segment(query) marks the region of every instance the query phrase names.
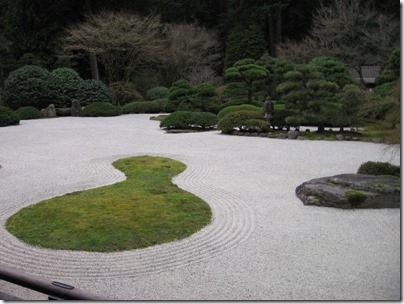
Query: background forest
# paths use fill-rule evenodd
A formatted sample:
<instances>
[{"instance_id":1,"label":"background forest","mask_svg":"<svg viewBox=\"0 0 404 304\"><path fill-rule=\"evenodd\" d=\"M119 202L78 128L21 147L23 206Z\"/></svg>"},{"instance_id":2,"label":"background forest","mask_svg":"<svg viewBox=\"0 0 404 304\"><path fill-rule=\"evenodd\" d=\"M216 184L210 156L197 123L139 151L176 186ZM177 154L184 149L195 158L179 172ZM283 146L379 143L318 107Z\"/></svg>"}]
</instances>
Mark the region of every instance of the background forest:
<instances>
[{"instance_id":1,"label":"background forest","mask_svg":"<svg viewBox=\"0 0 404 304\"><path fill-rule=\"evenodd\" d=\"M277 113L277 127L307 125L317 126L321 132L327 126L340 127L363 125L363 119L387 120L393 129L398 129L400 102L400 8L397 1L377 1L343 0L334 2L313 0L292 1L288 0L196 0L138 0L57 0L0 0L0 102L15 110L29 105L41 109L52 103L60 108L70 107L72 99L77 98L83 105L102 100L123 108L123 113L193 111L217 113L228 106L246 104L261 106L268 95L275 102ZM376 66L382 68L370 92L362 71L362 66ZM356 70L359 77L355 80L347 69ZM249 121L259 119L253 115L247 115ZM257 129L262 123L254 122L252 129ZM147 105L138 102L153 101Z\"/></svg>"}]
</instances>

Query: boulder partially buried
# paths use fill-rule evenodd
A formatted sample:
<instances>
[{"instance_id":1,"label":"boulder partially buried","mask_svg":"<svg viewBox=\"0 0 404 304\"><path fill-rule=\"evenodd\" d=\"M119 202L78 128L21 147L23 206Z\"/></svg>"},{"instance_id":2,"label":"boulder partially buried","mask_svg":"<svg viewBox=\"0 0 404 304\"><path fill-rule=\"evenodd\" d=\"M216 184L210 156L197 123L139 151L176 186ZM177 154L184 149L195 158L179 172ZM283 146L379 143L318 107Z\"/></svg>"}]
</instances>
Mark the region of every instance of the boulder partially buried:
<instances>
[{"instance_id":1,"label":"boulder partially buried","mask_svg":"<svg viewBox=\"0 0 404 304\"><path fill-rule=\"evenodd\" d=\"M379 176L356 174L342 174L334 176L315 179L311 180L300 185L296 188L296 196L306 205L312 205L347 209L356 208L400 208L400 178L389 176Z\"/></svg>"}]
</instances>

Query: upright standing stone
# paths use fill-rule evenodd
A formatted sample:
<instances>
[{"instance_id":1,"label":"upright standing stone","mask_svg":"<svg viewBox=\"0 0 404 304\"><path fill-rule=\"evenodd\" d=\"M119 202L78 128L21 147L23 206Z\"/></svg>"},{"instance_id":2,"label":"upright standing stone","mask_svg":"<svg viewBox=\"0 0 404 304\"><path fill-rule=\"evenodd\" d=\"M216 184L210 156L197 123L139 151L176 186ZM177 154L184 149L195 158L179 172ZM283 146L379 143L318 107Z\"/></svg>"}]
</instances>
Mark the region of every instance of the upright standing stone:
<instances>
[{"instance_id":1,"label":"upright standing stone","mask_svg":"<svg viewBox=\"0 0 404 304\"><path fill-rule=\"evenodd\" d=\"M81 112L81 105L79 100L75 99L72 100L71 112L71 116L78 117L76 116L80 116Z\"/></svg>"},{"instance_id":2,"label":"upright standing stone","mask_svg":"<svg viewBox=\"0 0 404 304\"><path fill-rule=\"evenodd\" d=\"M47 112L47 116L48 118L52 118L57 117L56 112L55 105L53 104L51 104L46 108Z\"/></svg>"}]
</instances>

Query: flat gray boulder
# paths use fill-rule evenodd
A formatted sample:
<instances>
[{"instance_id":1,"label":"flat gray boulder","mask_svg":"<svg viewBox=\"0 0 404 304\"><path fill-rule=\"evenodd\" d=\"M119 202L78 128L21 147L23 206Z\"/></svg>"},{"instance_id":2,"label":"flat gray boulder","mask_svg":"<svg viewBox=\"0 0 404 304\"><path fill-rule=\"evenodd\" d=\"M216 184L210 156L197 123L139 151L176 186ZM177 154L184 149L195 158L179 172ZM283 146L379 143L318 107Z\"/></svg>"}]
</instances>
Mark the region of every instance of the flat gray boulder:
<instances>
[{"instance_id":1,"label":"flat gray boulder","mask_svg":"<svg viewBox=\"0 0 404 304\"><path fill-rule=\"evenodd\" d=\"M334 176L315 179L311 180L300 185L296 188L296 196L306 205L312 205L347 209L358 208L400 208L400 178L396 177L355 174L343 174Z\"/></svg>"}]
</instances>

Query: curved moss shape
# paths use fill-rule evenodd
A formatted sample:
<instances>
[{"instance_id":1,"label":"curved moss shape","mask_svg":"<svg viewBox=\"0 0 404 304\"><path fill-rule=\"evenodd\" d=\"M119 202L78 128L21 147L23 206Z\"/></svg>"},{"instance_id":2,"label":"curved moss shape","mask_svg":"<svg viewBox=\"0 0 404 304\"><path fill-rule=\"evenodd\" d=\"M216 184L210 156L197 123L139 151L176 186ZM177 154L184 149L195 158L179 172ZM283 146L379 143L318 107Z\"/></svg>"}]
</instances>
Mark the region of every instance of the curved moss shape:
<instances>
[{"instance_id":1,"label":"curved moss shape","mask_svg":"<svg viewBox=\"0 0 404 304\"><path fill-rule=\"evenodd\" d=\"M141 248L185 238L199 230L211 221L211 210L207 203L194 195L179 188L172 183L172 177L185 170L186 166L181 162L166 158L158 157L140 156L121 159L113 163L115 167L125 173L128 178L124 181L111 185L84 191L71 193L43 201L37 204L24 208L9 218L5 227L14 235L27 243L54 249L79 250L101 252L111 252Z\"/></svg>"}]
</instances>

